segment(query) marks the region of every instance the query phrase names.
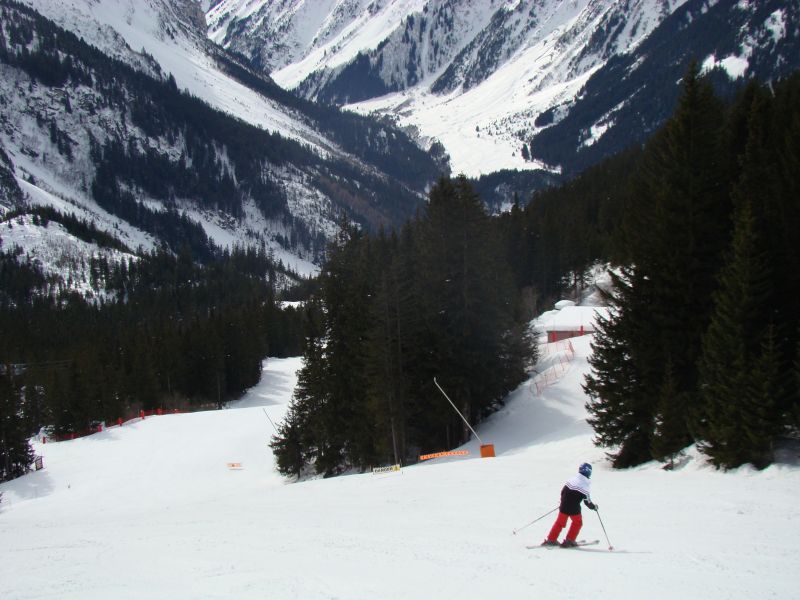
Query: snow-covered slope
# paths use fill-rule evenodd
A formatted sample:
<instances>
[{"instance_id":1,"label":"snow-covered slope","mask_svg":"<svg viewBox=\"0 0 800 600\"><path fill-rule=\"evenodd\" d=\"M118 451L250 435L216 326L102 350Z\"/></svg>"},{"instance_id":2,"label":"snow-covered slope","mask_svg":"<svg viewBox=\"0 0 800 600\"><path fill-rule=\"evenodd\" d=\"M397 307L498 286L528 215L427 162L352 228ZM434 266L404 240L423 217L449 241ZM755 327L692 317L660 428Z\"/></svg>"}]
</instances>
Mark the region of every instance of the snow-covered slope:
<instances>
[{"instance_id":1,"label":"snow-covered slope","mask_svg":"<svg viewBox=\"0 0 800 600\"><path fill-rule=\"evenodd\" d=\"M629 51L685 0L632 0L610 3L581 0L437 0L397 2L325 2L253 0L226 0L207 13L211 38L250 57L257 64L271 71L277 83L323 101L347 104L354 110L396 115L402 125L418 129L424 139L439 139L450 154L454 170L475 176L503 168L547 168L544 164L524 160L521 149L534 132L536 115L556 106L568 106L590 75L613 56ZM306 16L312 4L316 7L316 20Z\"/></svg>"},{"instance_id":2,"label":"snow-covered slope","mask_svg":"<svg viewBox=\"0 0 800 600\"><path fill-rule=\"evenodd\" d=\"M206 14L212 39L247 56L257 66L271 72L275 81L308 97L345 106L358 112L390 115L419 136L421 144L440 140L451 157L454 171L474 176L508 168L574 172L647 137L672 112L680 78L693 57L709 68L719 66L728 85L750 75L769 81L799 67L798 36L800 21L797 4L783 0L752 2L733 0L623 0L609 3L592 0L423 0L395 1L224 0ZM549 151L565 131L537 137L569 116L580 123L569 130L562 149ZM642 46L657 32L665 40L675 39L676 44ZM591 83L607 92L605 96L585 93Z\"/></svg>"},{"instance_id":3,"label":"snow-covered slope","mask_svg":"<svg viewBox=\"0 0 800 600\"><path fill-rule=\"evenodd\" d=\"M92 288L87 261L93 258L105 258L109 264L114 265L136 259L135 255L119 250L100 247L80 239L71 234L59 223L43 224L29 215L26 215L0 223L0 237L5 247L24 249L25 259L40 267L44 276L52 280L70 282L70 288L83 295L94 294L102 290Z\"/></svg>"},{"instance_id":4,"label":"snow-covered slope","mask_svg":"<svg viewBox=\"0 0 800 600\"><path fill-rule=\"evenodd\" d=\"M323 157L335 150L335 145L311 127L301 115L236 80L221 69L204 34L204 17L197 4L187 0L150 0L143 2L128 0L30 0L27 4L59 25L85 39L108 55L158 79L172 74L178 86L217 109L287 139L296 140ZM125 110L110 106L100 113L86 107L103 101L99 92L87 86L56 88L33 84L24 74L0 64L4 76L0 89L5 101L1 115L6 126L0 134L28 203L49 205L69 213L77 213L102 230L114 233L133 250L154 248L160 241L100 208L89 193L97 165L90 154L90 137L103 143L111 134L145 142L143 146L161 144L159 150L176 158L181 148L169 148L165 140L146 141L146 134L125 124ZM292 234L287 225L267 219L252 207L245 206L242 218L234 220L222 212L202 209L202 204L188 198L182 207L187 217L201 225L210 239L222 247L266 243L280 260L305 276L317 270L303 251L289 252L275 239ZM284 167L283 185L292 215L311 229L329 236L336 227L326 216L332 203L306 184L302 175ZM69 141L72 155L66 160L51 141L36 129L44 114ZM39 251L29 238L5 239L7 249L16 244L32 255ZM65 256L75 256L85 249L63 240L50 242L51 248L63 247ZM160 211L160 204L144 196L150 207ZM64 97L70 98L70 110L63 111ZM55 262L45 267L57 268Z\"/></svg>"},{"instance_id":5,"label":"snow-covered slope","mask_svg":"<svg viewBox=\"0 0 800 600\"><path fill-rule=\"evenodd\" d=\"M721 97L731 99L748 78L768 83L789 76L800 68L800 4L783 0L738 1L724 0L709 2L702 0L687 0L630 51L606 62L588 80L570 106L559 106L538 116L533 137L530 141L531 152L548 163L570 165L570 172L574 173L630 146L643 143L673 114L681 91L680 84L691 61L697 61Z\"/></svg>"},{"instance_id":6,"label":"snow-covered slope","mask_svg":"<svg viewBox=\"0 0 800 600\"><path fill-rule=\"evenodd\" d=\"M395 0L391 2L375 2L371 0L290 0L243 2L239 0L222 0L207 13L210 38L221 45L241 48L240 38L257 39L265 43L253 53L253 59L270 72L287 67L286 77L292 78L296 84L318 68L327 66L334 67L347 63L363 50L375 48L398 27L408 14L420 11L425 4L425 0Z\"/></svg>"},{"instance_id":7,"label":"snow-covered slope","mask_svg":"<svg viewBox=\"0 0 800 600\"><path fill-rule=\"evenodd\" d=\"M199 5L191 0L24 0L27 4L62 27L82 37L109 55L140 68L154 69L153 61L166 74L172 74L179 87L204 100L214 107L267 130L307 144L321 152L332 145L288 109L251 89L222 71L214 59L204 35L205 20Z\"/></svg>"},{"instance_id":8,"label":"snow-covered slope","mask_svg":"<svg viewBox=\"0 0 800 600\"><path fill-rule=\"evenodd\" d=\"M342 212L366 227L401 223L423 202L425 189L447 166L419 149L404 133L389 125L301 100L251 70L207 39L203 14L194 0L26 0L31 10L2 1L0 72L0 207L7 209L26 202L70 208L102 230L119 236L133 251L167 243L179 219L194 240L206 236L219 247L266 245L284 263L305 276L315 271L326 242L337 230ZM147 208L147 218L132 222L133 204Z\"/></svg>"},{"instance_id":9,"label":"snow-covered slope","mask_svg":"<svg viewBox=\"0 0 800 600\"><path fill-rule=\"evenodd\" d=\"M441 141L450 154L454 169L476 176L507 168L526 169L556 169L560 166L524 158L522 148L536 131L536 116L556 107L565 112L592 74L613 56L627 52L656 27L682 1L664 2L639 0L622 3L583 2L508 2L432 82L409 91L401 90L374 100L352 104L349 108L363 112L387 112L399 115L401 124L415 127L426 135Z\"/></svg>"},{"instance_id":10,"label":"snow-covered slope","mask_svg":"<svg viewBox=\"0 0 800 600\"><path fill-rule=\"evenodd\" d=\"M429 461L386 474L358 474L291 484L277 475L267 442L273 430L263 411L276 423L285 412L300 360L266 360L263 381L239 403L223 411L146 418L80 440L36 445L46 469L0 486L0 595L5 600L143 598L176 600L205 598L338 600L431 598L454 600L597 597L623 600L691 598L723 599L790 598L796 594L800 525L792 510L800 477L798 466L776 465L758 473L746 467L727 473L717 472L695 454L685 467L668 473L655 464L614 472L591 442L580 384L586 369L590 338L573 339L575 357L562 377L537 397L528 381L509 397L506 407L477 429L484 442L494 444L497 458L480 459L476 441L466 445L469 456ZM607 538L596 515L587 510L582 537L600 542L581 551L537 547L552 523L552 515L525 526L557 506L560 487L583 460L594 463L592 497L598 503ZM241 463L241 470L228 469L228 463Z\"/></svg>"}]
</instances>

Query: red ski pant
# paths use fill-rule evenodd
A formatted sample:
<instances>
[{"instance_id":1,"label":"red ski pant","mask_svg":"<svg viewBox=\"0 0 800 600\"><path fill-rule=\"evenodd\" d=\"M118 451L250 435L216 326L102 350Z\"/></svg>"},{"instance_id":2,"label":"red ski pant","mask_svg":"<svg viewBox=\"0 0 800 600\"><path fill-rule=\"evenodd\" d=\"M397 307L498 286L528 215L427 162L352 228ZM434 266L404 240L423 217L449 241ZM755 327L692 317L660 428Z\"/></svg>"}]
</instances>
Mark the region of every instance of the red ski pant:
<instances>
[{"instance_id":1,"label":"red ski pant","mask_svg":"<svg viewBox=\"0 0 800 600\"><path fill-rule=\"evenodd\" d=\"M571 518L571 524L566 536L567 540L575 541L582 526L582 518L581 514L570 515L560 512L551 529L547 539L553 541L557 540L563 528L566 526L568 518Z\"/></svg>"}]
</instances>

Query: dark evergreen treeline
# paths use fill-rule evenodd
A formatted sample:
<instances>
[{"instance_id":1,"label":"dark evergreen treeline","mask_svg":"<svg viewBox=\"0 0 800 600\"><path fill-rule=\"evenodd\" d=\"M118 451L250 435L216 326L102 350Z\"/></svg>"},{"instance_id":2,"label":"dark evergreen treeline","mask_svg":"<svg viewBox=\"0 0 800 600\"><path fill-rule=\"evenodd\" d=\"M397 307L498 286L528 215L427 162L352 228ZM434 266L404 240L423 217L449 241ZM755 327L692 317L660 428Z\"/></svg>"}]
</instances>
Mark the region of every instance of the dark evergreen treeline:
<instances>
[{"instance_id":1,"label":"dark evergreen treeline","mask_svg":"<svg viewBox=\"0 0 800 600\"><path fill-rule=\"evenodd\" d=\"M0 255L0 365L2 424L7 454L0 458L0 466L8 459L16 466L4 472L4 477L18 476L20 464L28 465L13 448L27 448L27 438L43 426L50 426L55 434L84 431L93 422L135 415L139 410L220 406L259 381L263 357L298 355L302 341L302 311L278 308L273 290L278 270L263 250L240 250L225 252L201 266L191 259L188 250L178 256L161 250L128 262L110 264L104 259L94 259L90 267L94 285L107 291L108 300L90 303L71 292L48 296L47 280L31 262L24 262L14 253Z\"/></svg>"},{"instance_id":2,"label":"dark evergreen treeline","mask_svg":"<svg viewBox=\"0 0 800 600\"><path fill-rule=\"evenodd\" d=\"M0 253L0 307L13 306L18 304L31 302L36 295L42 291L50 291L47 287L48 282L55 283L46 277L43 273L28 262L20 262L16 259L24 253L19 247L8 251Z\"/></svg>"},{"instance_id":3,"label":"dark evergreen treeline","mask_svg":"<svg viewBox=\"0 0 800 600\"><path fill-rule=\"evenodd\" d=\"M28 442L30 434L23 412L20 408L20 399L24 395L18 381L6 366L0 366L0 483L20 476L28 472L34 460L34 454Z\"/></svg>"},{"instance_id":4,"label":"dark evergreen treeline","mask_svg":"<svg viewBox=\"0 0 800 600\"><path fill-rule=\"evenodd\" d=\"M151 232L162 226L132 194L133 187L166 202L173 253L159 252L138 261L113 265L99 258L91 266L93 284L111 290L115 299L91 304L71 294L40 294L50 283L35 267L7 254L0 261L0 346L3 430L30 433L44 423L66 432L137 409L225 402L256 381L261 357L299 352L299 321L307 321L303 349L306 361L290 411L273 443L281 472L296 475L310 468L325 475L393 460L407 462L423 450L451 447L467 439L466 428L432 384L435 375L473 424L483 419L522 378L530 350L519 325L578 282L593 260L612 260L621 266L615 279L614 318L601 324L586 390L598 444L612 448L615 465L622 467L653 459L669 461L694 441L721 467L769 464L775 442L800 425L800 321L795 306L800 284L798 246L792 238L800 225L800 74L766 88L752 83L728 107L694 71L686 75L677 112L650 142L597 165L562 187L537 193L526 207L489 219L474 189L464 180L441 179L431 192L428 209L398 232L370 237L348 226L333 246L312 300L301 315L276 309L270 282L275 277L263 253L249 251L217 256L202 233L171 206L182 195L200 194L235 215L243 194L255 194L265 214L280 214L284 206L262 169L264 160L314 166L318 186L366 223L379 224L387 213L401 215L411 194L377 175L366 192L355 179L357 167L323 162L297 145L217 113L176 89L173 80L156 81L115 62L50 24L27 27L5 10L17 4L2 0L4 26L0 28L0 60L24 69L43 85L94 85L104 107L118 108L148 135L184 142L186 153L174 162L145 145L114 137L92 148L99 162L93 192L98 202ZM26 458L24 443L3 456L6 477ZM73 145L55 123L41 121L65 155ZM189 256L207 262L202 270Z\"/></svg>"},{"instance_id":5,"label":"dark evergreen treeline","mask_svg":"<svg viewBox=\"0 0 800 600\"><path fill-rule=\"evenodd\" d=\"M12 221L18 217L32 215L33 224L47 228L51 221L59 223L64 229L77 238L88 243L95 244L103 248L109 248L125 252L131 252L131 250L117 238L110 234L97 228L93 223L79 217L74 214L65 214L50 206L40 205L36 206L27 206L10 210L3 215L2 222ZM0 286L0 290L5 289Z\"/></svg>"},{"instance_id":6,"label":"dark evergreen treeline","mask_svg":"<svg viewBox=\"0 0 800 600\"><path fill-rule=\"evenodd\" d=\"M0 206L11 207L21 202L23 195L15 178L13 172L13 165L5 151L2 142L0 142Z\"/></svg>"},{"instance_id":7,"label":"dark evergreen treeline","mask_svg":"<svg viewBox=\"0 0 800 600\"><path fill-rule=\"evenodd\" d=\"M513 201L527 206L533 190L543 190L549 187L554 187L563 181L560 176L539 170L515 170L503 170L483 175L472 181L474 188L492 212L499 213L508 210L508 205Z\"/></svg>"},{"instance_id":8,"label":"dark evergreen treeline","mask_svg":"<svg viewBox=\"0 0 800 600\"><path fill-rule=\"evenodd\" d=\"M481 200L464 178L455 180L441 179L432 190L426 212L405 226L401 232L371 238L348 226L329 250L328 259L319 280L319 292L308 306L308 328L304 350L305 364L288 415L272 443L281 473L299 475L307 469L326 475L393 461L413 462L420 451L453 447L469 438L467 428L433 384L435 376L471 423L477 423L490 413L525 376L525 367L533 352L524 331L519 302L499 228L485 212Z\"/></svg>"},{"instance_id":9,"label":"dark evergreen treeline","mask_svg":"<svg viewBox=\"0 0 800 600\"><path fill-rule=\"evenodd\" d=\"M432 385L436 375L474 422L479 421L520 377L524 344L518 335L492 340L488 332L514 332L515 318L528 318L580 284L587 267L599 259L621 265L614 278L614 318L601 324L586 388L597 444L611 448L615 466L624 467L655 459L671 462L693 441L719 466L767 465L777 440L798 433L800 409L800 319L795 310L800 284L798 247L792 238L799 225L800 74L765 88L752 82L729 104L723 103L693 67L684 78L684 92L674 115L648 144L614 156L559 188L536 193L528 206L488 219L468 182L442 180L432 191L428 212L394 235L371 238L349 229L334 245L309 312L304 368L288 417L272 444L282 473L299 474L310 468L326 475L392 460L411 461L419 450L453 446L467 438L463 426ZM486 295L477 300L462 278L467 272ZM475 318L477 304L488 312ZM489 271L499 279L487 284Z\"/></svg>"},{"instance_id":10,"label":"dark evergreen treeline","mask_svg":"<svg viewBox=\"0 0 800 600\"><path fill-rule=\"evenodd\" d=\"M173 204L168 204L165 212L150 209L125 187L119 181L131 180L138 175L142 175L141 183L152 189L158 186L163 181L152 175L164 172L147 168L152 166L148 158L155 162L163 163L156 154L141 156L132 153L130 157L121 151L116 152L119 148L118 144L110 143L98 164L96 175L91 187L92 195L100 206L141 230L151 234L174 251L187 246L198 260L207 261L215 254L216 248L214 243L207 235L201 225L179 212Z\"/></svg>"},{"instance_id":11,"label":"dark evergreen treeline","mask_svg":"<svg viewBox=\"0 0 800 600\"><path fill-rule=\"evenodd\" d=\"M624 207L631 193L631 173L635 171L641 159L641 148L634 147L592 167L563 185L535 192L529 202L523 208L517 203L506 213L499 215L498 219L507 250L507 259L513 270L517 287L523 291L530 317L552 307L552 302L563 296L574 295L585 283L585 276L589 267L596 262L623 261L625 257L624 245L619 238L618 233L624 212Z\"/></svg>"},{"instance_id":12,"label":"dark evergreen treeline","mask_svg":"<svg viewBox=\"0 0 800 600\"><path fill-rule=\"evenodd\" d=\"M594 370L585 385L597 443L613 449L614 465L624 467L654 459L672 461L683 448L695 441L716 465L727 468L749 463L762 467L772 462L775 443L788 433L797 433L800 389L791 374L797 361L800 321L796 306L800 285L800 245L796 243L800 212L800 74L766 87L750 83L727 109L693 67L684 79L682 96L675 114L647 145L634 175L621 237L623 265L615 279L615 316L602 324L591 361Z\"/></svg>"}]
</instances>

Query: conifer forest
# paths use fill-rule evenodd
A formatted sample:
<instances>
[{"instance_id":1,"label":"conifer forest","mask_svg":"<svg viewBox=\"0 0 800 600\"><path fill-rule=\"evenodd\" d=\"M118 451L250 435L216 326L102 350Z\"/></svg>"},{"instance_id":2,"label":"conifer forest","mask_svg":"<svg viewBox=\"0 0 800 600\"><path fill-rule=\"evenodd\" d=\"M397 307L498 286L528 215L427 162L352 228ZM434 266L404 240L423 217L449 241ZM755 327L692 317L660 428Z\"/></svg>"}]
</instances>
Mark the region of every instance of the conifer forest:
<instances>
[{"instance_id":1,"label":"conifer forest","mask_svg":"<svg viewBox=\"0 0 800 600\"><path fill-rule=\"evenodd\" d=\"M800 223L800 75L768 87L752 81L730 100L721 100L692 64L684 79L682 96L671 120L645 145L617 155L560 187L537 193L524 208L516 207L499 217L486 217L469 181L442 179L431 192L427 212L396 233L367 236L348 229L331 249L317 294L310 304L304 350L306 362L290 414L272 445L283 473L300 475L308 466L325 475L387 461L411 459L420 448L460 445L469 434L432 384L434 375L462 401L463 412L479 423L518 382L534 355L523 324L577 283L590 265L598 261L614 265L611 318L601 323L585 388L596 444L609 449L615 467L629 467L654 459L670 464L693 442L720 468L770 465L776 443L797 435L800 422L800 322L796 309L800 280L800 249L794 237Z\"/></svg>"},{"instance_id":2,"label":"conifer forest","mask_svg":"<svg viewBox=\"0 0 800 600\"><path fill-rule=\"evenodd\" d=\"M434 385L435 376L471 423L478 423L502 405L503 398L526 378L537 354L527 326L531 318L573 292L593 264L611 265L614 285L607 295L612 317L601 321L585 389L596 444L607 449L616 467L630 467L653 459L672 464L686 447L695 443L719 468L771 464L777 444L800 433L800 243L800 73L767 86L752 80L731 97L719 97L694 65L684 77L681 97L670 120L650 139L582 172L569 182L534 193L504 213L491 217L469 178L442 176L429 191L427 204L401 227L381 229L343 220L339 234L328 247L319 277L283 294L305 300L303 308L281 308L276 283L282 269L262 250L225 251L192 240L189 229L174 245L121 264L92 263L94 298L55 288L37 266L4 248L0 263L0 385L1 481L22 474L31 460L27 439L44 426L57 435L75 432L143 410L222 406L258 381L263 358L302 354L305 360L289 413L271 442L281 473L298 476L311 471L325 476L381 464L412 462L421 450L451 448L465 442L470 433ZM111 203L119 192L105 172L126 157L124 147L96 147L100 162L94 195ZM87 223L57 215L78 236L102 239ZM127 160L128 177L142 181L146 170ZM222 184L213 191L225 203L226 189Z\"/></svg>"}]
</instances>

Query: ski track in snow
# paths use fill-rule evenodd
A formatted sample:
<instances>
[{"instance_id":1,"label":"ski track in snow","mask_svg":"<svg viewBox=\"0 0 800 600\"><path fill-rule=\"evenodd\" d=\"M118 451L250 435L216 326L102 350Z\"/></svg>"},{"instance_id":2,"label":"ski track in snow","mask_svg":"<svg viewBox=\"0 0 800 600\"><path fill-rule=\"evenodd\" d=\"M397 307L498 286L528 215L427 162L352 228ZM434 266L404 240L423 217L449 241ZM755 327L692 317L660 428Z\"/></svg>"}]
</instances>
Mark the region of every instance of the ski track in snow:
<instances>
[{"instance_id":1,"label":"ski track in snow","mask_svg":"<svg viewBox=\"0 0 800 600\"><path fill-rule=\"evenodd\" d=\"M572 340L576 356L561 379L537 398L528 381L511 394L505 407L477 429L485 443L494 443L498 457L480 460L477 440L464 446L469 456L437 459L383 474L357 474L292 483L278 476L267 442L274 431L264 412L277 424L285 413L301 359L267 359L261 383L227 410L146 418L71 442L35 444L35 451L44 456L45 469L0 486L0 597L4 600L186 598L389 600L427 598L468 600L501 597L508 599L590 597L624 599L647 598L788 598L797 595L800 521L791 509L800 480L798 468L776 465L760 472L745 467L729 473L716 472L693 451L688 466L670 473L653 464L616 472L604 460L604 451L593 446L580 385L587 370L590 336ZM551 515L513 535L513 531L557 505L561 486L583 460L594 463L593 492L614 551L610 551L596 515L585 510L582 537L601 540L596 549L531 551L525 546L539 544L552 523ZM242 470L228 470L227 462L242 462Z\"/></svg>"}]
</instances>

